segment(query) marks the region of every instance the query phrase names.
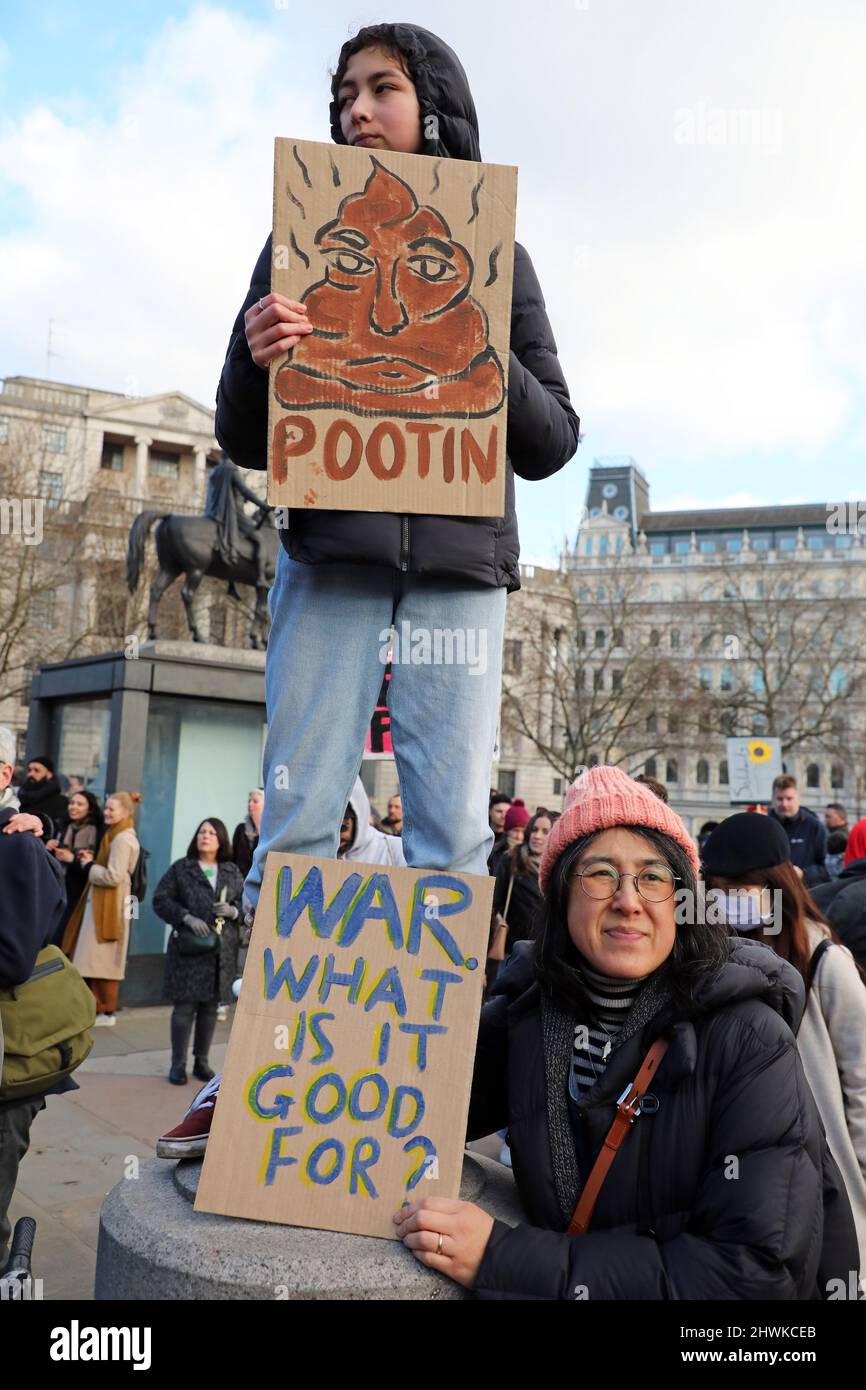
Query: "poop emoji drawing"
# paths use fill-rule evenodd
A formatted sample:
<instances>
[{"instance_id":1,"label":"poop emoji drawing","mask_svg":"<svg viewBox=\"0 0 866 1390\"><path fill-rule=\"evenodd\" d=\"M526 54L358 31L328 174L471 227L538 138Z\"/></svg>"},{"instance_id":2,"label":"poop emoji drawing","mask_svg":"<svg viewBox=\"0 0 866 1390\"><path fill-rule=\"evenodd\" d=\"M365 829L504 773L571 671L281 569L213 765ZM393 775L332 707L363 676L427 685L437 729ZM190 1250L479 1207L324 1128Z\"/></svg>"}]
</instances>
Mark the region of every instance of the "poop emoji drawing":
<instances>
[{"instance_id":1,"label":"poop emoji drawing","mask_svg":"<svg viewBox=\"0 0 866 1390\"><path fill-rule=\"evenodd\" d=\"M317 229L314 246L324 265L324 274L302 294L314 331L297 344L275 375L273 391L280 405L296 410L337 408L361 415L412 418L489 416L501 408L506 393L502 364L489 340L488 315L470 293L475 268L469 250L453 237L447 221L435 208L420 204L409 184L372 157L370 174L362 190L342 198L336 215Z\"/></svg>"}]
</instances>

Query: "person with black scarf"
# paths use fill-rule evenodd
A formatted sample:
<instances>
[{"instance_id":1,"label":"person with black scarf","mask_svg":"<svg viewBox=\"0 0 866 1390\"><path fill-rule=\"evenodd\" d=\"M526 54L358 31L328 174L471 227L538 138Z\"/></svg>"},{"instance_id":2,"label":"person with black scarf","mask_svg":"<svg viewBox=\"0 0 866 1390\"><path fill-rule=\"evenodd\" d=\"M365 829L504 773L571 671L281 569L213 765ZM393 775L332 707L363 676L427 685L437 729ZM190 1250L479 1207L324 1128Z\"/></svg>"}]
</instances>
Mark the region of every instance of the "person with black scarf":
<instances>
[{"instance_id":1,"label":"person with black scarf","mask_svg":"<svg viewBox=\"0 0 866 1390\"><path fill-rule=\"evenodd\" d=\"M37 815L42 821L46 833L59 836L65 828L67 820L67 796L63 793L52 759L41 755L28 761L27 768L27 777L18 790L18 798L22 812Z\"/></svg>"}]
</instances>

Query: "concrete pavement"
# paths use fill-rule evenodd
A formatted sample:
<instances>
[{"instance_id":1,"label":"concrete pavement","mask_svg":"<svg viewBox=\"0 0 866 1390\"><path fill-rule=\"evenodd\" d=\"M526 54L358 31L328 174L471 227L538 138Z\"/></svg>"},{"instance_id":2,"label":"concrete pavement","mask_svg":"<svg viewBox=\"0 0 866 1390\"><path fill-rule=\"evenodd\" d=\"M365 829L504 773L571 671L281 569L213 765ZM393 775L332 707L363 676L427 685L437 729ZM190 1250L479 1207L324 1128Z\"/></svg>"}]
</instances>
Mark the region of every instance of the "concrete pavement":
<instances>
[{"instance_id":1,"label":"concrete pavement","mask_svg":"<svg viewBox=\"0 0 866 1390\"><path fill-rule=\"evenodd\" d=\"M68 1095L47 1097L46 1107L32 1124L30 1149L22 1162L9 1216L12 1223L25 1214L38 1220L33 1263L34 1277L42 1279L44 1299L92 1300L93 1294L100 1207L106 1195L121 1178L134 1176L136 1159L153 1158L156 1138L179 1121L201 1083L192 1080L183 1088L167 1083L170 1060L169 1034L170 1006L121 1009L115 1027L94 1029L94 1049L74 1076L81 1089ZM234 1007L225 1023L218 1023L209 1062L216 1071L222 1067ZM470 1146L492 1157L498 1156L500 1141L495 1136Z\"/></svg>"}]
</instances>

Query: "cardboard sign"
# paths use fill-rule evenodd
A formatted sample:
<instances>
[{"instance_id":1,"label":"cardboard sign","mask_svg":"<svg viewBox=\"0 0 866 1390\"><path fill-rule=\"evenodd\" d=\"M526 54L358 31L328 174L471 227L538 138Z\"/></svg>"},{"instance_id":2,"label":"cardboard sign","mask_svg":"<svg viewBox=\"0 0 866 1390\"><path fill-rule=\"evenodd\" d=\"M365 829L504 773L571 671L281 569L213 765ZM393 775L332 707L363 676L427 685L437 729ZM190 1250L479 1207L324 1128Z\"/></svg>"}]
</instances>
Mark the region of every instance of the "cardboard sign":
<instances>
[{"instance_id":1,"label":"cardboard sign","mask_svg":"<svg viewBox=\"0 0 866 1390\"><path fill-rule=\"evenodd\" d=\"M430 1194L458 1197L493 888L491 878L290 855L269 854L195 1210L394 1239L392 1216L404 1200Z\"/></svg>"},{"instance_id":2,"label":"cardboard sign","mask_svg":"<svg viewBox=\"0 0 866 1390\"><path fill-rule=\"evenodd\" d=\"M729 797L731 805L747 805L772 802L772 786L774 779L782 773L781 741L776 738L744 738L730 737L725 740L729 774Z\"/></svg>"},{"instance_id":3,"label":"cardboard sign","mask_svg":"<svg viewBox=\"0 0 866 1390\"><path fill-rule=\"evenodd\" d=\"M515 167L277 138L275 156L272 291L305 304L314 330L269 368L269 501L273 506L479 516L504 516L507 401L517 171Z\"/></svg>"}]
</instances>

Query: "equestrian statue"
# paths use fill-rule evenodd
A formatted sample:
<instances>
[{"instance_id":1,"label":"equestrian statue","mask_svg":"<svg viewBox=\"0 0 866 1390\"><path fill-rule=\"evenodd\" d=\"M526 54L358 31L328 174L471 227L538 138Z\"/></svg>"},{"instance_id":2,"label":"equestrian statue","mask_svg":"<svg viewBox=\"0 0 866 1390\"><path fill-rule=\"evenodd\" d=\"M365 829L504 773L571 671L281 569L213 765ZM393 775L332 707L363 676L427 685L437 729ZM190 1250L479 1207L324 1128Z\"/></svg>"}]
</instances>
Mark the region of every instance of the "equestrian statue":
<instances>
[{"instance_id":1,"label":"equestrian statue","mask_svg":"<svg viewBox=\"0 0 866 1390\"><path fill-rule=\"evenodd\" d=\"M192 639L198 643L203 640L197 626L193 602L198 587L205 576L228 581L228 595L239 600L236 583L254 586L257 599L249 636L253 649L265 648L268 623L267 594L274 578L279 539L273 524L263 524L273 509L246 486L236 465L224 454L209 476L204 515L186 515L147 510L136 517L130 529L127 556L127 584L132 594L137 588L144 561L145 547L151 528L158 522L155 535L159 572L151 585L148 612L148 637L156 638L156 613L161 597L180 574L185 574L182 596ZM255 520L246 514L242 506L245 499L257 508Z\"/></svg>"}]
</instances>

